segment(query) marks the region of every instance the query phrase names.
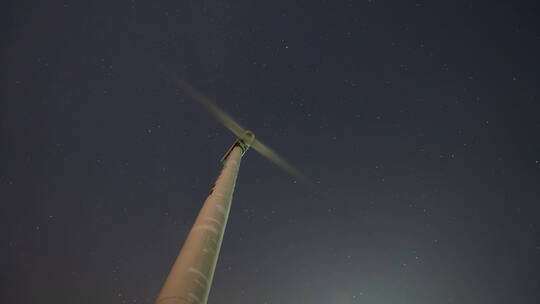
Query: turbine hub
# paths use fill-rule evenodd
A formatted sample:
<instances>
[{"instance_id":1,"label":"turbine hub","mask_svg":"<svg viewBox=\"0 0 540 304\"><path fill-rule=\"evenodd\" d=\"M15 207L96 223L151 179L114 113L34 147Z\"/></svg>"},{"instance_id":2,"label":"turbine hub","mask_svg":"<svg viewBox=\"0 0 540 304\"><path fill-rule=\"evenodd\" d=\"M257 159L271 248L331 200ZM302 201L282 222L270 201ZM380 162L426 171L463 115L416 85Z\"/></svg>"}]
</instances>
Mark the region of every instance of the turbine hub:
<instances>
[{"instance_id":1,"label":"turbine hub","mask_svg":"<svg viewBox=\"0 0 540 304\"><path fill-rule=\"evenodd\" d=\"M246 130L239 139L245 143L248 147L251 146L251 145L255 139L255 136L253 132L248 130Z\"/></svg>"}]
</instances>

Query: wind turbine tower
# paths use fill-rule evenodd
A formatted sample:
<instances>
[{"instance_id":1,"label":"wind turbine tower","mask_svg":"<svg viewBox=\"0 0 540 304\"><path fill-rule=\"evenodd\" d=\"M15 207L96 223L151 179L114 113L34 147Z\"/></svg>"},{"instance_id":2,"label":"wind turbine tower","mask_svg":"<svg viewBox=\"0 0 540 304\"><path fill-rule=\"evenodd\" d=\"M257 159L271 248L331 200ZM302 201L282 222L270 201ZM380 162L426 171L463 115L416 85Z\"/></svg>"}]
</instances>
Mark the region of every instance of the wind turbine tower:
<instances>
[{"instance_id":1,"label":"wind turbine tower","mask_svg":"<svg viewBox=\"0 0 540 304\"><path fill-rule=\"evenodd\" d=\"M242 156L251 147L299 180L308 181L302 174L272 150L255 138L253 133L243 128L205 96L183 81L176 79L176 84L186 91L189 95L203 106L238 137L222 158L223 168L201 209L165 282L155 304L206 304L209 294L231 206L232 198Z\"/></svg>"}]
</instances>

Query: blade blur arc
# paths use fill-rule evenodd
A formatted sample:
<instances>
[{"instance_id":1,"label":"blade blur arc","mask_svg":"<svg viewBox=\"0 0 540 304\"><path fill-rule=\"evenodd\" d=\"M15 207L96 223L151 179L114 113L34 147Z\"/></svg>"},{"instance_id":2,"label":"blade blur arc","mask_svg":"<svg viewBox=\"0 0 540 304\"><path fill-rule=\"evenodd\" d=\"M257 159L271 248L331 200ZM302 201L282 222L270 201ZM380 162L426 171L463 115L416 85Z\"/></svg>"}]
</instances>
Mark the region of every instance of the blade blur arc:
<instances>
[{"instance_id":1,"label":"blade blur arc","mask_svg":"<svg viewBox=\"0 0 540 304\"><path fill-rule=\"evenodd\" d=\"M297 169L290 164L283 158L277 154L277 153L261 142L259 140L255 139L251 146L251 147L257 151L262 155L267 158L279 167L291 175L298 180L307 184L311 184L308 178L304 175Z\"/></svg>"},{"instance_id":2,"label":"blade blur arc","mask_svg":"<svg viewBox=\"0 0 540 304\"><path fill-rule=\"evenodd\" d=\"M196 101L202 105L205 108L217 119L237 136L242 137L246 130L230 116L218 107L215 104L212 100L197 90L186 82L180 79L160 65L161 70L170 76L179 87L184 90ZM275 164L298 180L308 185L313 186L313 182L274 151L255 138L255 141L250 146Z\"/></svg>"},{"instance_id":3,"label":"blade blur arc","mask_svg":"<svg viewBox=\"0 0 540 304\"><path fill-rule=\"evenodd\" d=\"M240 137L245 133L245 129L239 124L230 116L218 107L215 104L212 100L181 79L175 79L175 82L184 90L195 100L199 103L205 108L218 120L231 131L237 136Z\"/></svg>"}]
</instances>

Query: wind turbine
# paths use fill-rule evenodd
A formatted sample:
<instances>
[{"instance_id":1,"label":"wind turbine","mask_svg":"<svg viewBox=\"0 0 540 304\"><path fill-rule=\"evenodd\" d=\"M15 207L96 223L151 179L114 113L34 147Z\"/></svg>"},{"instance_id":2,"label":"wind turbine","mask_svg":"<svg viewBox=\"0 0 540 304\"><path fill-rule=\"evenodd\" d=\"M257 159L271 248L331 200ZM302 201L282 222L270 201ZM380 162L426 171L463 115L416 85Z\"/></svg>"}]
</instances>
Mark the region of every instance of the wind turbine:
<instances>
[{"instance_id":1,"label":"wind turbine","mask_svg":"<svg viewBox=\"0 0 540 304\"><path fill-rule=\"evenodd\" d=\"M241 159L247 150L251 147L297 179L301 181L307 182L307 178L270 148L255 138L254 133L245 129L217 106L210 99L182 80L174 78L175 83L205 108L226 127L238 137L221 159L223 168L201 209L165 282L155 303L160 304L206 304L210 290L217 261L231 205L232 199Z\"/></svg>"}]
</instances>

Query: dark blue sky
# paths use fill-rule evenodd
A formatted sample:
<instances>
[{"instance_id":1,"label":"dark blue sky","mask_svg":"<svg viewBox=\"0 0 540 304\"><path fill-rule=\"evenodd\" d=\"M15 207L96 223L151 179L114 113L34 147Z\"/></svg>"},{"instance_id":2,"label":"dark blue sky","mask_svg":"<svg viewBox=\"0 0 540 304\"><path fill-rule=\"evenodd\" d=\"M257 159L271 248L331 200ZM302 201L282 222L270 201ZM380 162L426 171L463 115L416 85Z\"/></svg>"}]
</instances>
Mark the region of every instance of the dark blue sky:
<instances>
[{"instance_id":1,"label":"dark blue sky","mask_svg":"<svg viewBox=\"0 0 540 304\"><path fill-rule=\"evenodd\" d=\"M163 64L202 91L320 185L317 195L292 179L252 150L244 157L209 303L374 303L540 303L540 143L540 46L539 5L534 1L239 1L13 1L0 8L2 28L0 87L0 217L1 303L152 303L220 169L219 159L235 138L156 68Z\"/></svg>"}]
</instances>

